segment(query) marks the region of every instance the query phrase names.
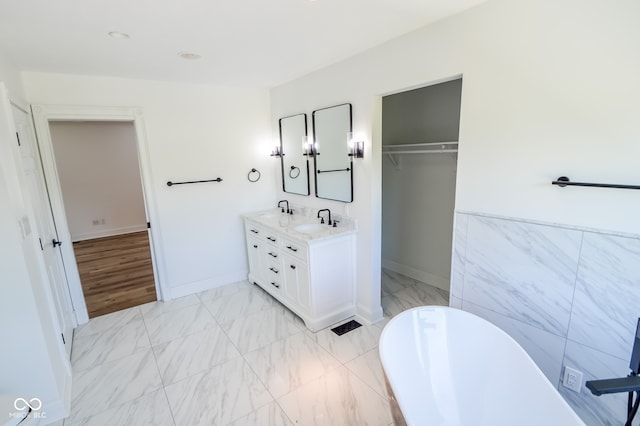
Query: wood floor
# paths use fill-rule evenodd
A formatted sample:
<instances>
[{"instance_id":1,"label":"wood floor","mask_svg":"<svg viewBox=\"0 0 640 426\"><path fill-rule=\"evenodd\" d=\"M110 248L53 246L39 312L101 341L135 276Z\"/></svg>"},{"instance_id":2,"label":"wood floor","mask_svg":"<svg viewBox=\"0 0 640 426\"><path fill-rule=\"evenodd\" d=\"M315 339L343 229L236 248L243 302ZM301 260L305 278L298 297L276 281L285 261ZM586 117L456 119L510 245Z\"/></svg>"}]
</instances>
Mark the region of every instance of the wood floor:
<instances>
[{"instance_id":1,"label":"wood floor","mask_svg":"<svg viewBox=\"0 0 640 426\"><path fill-rule=\"evenodd\" d=\"M81 281L89 316L91 318L157 300L154 280L148 235L147 231L133 233L76 242L73 245Z\"/></svg>"}]
</instances>

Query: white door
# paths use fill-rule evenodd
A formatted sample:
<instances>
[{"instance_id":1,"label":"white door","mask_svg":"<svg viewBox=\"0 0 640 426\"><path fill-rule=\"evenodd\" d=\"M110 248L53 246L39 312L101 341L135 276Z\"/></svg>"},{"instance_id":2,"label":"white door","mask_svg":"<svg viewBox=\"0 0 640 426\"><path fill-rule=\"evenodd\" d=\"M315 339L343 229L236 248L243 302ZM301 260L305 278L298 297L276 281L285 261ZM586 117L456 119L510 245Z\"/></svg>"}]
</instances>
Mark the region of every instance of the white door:
<instances>
[{"instance_id":1,"label":"white door","mask_svg":"<svg viewBox=\"0 0 640 426\"><path fill-rule=\"evenodd\" d=\"M22 170L24 177L22 181L25 202L30 205L36 219L37 231L40 241L49 280L53 294L67 357L70 357L73 329L76 323L59 246L59 240L53 218L45 181L43 175L39 152L35 139L32 125L29 114L17 106L12 105L12 112L18 139Z\"/></svg>"}]
</instances>

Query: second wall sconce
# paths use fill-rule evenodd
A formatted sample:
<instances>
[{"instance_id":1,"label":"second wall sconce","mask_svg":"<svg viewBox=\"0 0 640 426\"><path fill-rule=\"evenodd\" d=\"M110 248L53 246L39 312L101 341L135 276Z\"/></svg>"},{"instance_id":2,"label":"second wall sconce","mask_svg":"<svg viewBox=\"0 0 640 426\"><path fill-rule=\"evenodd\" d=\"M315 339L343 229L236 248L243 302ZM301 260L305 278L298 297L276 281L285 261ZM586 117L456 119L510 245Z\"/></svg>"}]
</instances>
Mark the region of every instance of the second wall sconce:
<instances>
[{"instance_id":1,"label":"second wall sconce","mask_svg":"<svg viewBox=\"0 0 640 426\"><path fill-rule=\"evenodd\" d=\"M350 132L348 135L348 147L349 155L353 158L364 158L364 141L355 141L352 134Z\"/></svg>"},{"instance_id":2,"label":"second wall sconce","mask_svg":"<svg viewBox=\"0 0 640 426\"><path fill-rule=\"evenodd\" d=\"M312 138L311 137L303 136L302 139L302 152L303 156L313 156L317 153L316 152L315 146Z\"/></svg>"}]
</instances>

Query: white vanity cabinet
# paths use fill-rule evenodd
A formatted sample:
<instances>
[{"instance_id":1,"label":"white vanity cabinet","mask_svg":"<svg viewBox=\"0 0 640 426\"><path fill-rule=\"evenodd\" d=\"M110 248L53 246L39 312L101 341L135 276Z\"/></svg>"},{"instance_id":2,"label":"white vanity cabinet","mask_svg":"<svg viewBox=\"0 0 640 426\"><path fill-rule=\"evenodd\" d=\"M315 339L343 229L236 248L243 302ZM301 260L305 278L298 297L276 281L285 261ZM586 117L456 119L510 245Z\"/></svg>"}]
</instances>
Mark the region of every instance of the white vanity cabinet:
<instances>
[{"instance_id":1,"label":"white vanity cabinet","mask_svg":"<svg viewBox=\"0 0 640 426\"><path fill-rule=\"evenodd\" d=\"M316 331L355 315L355 279L354 275L355 243L355 229L327 230L318 235L297 233L294 226L287 223L276 222L272 227L266 220L259 221L249 216L245 216L245 228L249 265L249 281L258 285L300 317L311 331Z\"/></svg>"}]
</instances>

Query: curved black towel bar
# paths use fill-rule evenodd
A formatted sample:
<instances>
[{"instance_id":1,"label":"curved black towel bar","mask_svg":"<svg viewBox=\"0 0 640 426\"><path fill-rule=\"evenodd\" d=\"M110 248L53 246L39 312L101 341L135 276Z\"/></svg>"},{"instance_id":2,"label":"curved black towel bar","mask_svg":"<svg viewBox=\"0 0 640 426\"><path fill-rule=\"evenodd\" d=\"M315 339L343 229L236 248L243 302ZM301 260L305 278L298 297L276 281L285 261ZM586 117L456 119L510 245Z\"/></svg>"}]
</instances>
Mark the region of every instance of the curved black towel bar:
<instances>
[{"instance_id":1,"label":"curved black towel bar","mask_svg":"<svg viewBox=\"0 0 640 426\"><path fill-rule=\"evenodd\" d=\"M219 178L208 180L191 181L177 182L173 182L169 181L165 184L170 187L174 185L192 184L197 183L217 182L222 182L222 178L218 177Z\"/></svg>"},{"instance_id":2,"label":"curved black towel bar","mask_svg":"<svg viewBox=\"0 0 640 426\"><path fill-rule=\"evenodd\" d=\"M631 189L640 189L640 185L632 185L610 184L596 183L576 182L572 182L569 178L565 176L557 177L557 180L552 181L552 185L556 185L561 187L572 186L598 187L608 188Z\"/></svg>"}]
</instances>

